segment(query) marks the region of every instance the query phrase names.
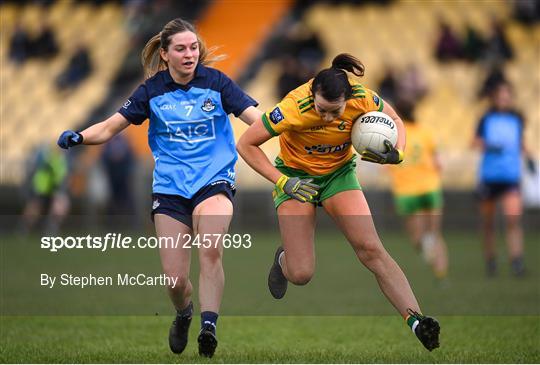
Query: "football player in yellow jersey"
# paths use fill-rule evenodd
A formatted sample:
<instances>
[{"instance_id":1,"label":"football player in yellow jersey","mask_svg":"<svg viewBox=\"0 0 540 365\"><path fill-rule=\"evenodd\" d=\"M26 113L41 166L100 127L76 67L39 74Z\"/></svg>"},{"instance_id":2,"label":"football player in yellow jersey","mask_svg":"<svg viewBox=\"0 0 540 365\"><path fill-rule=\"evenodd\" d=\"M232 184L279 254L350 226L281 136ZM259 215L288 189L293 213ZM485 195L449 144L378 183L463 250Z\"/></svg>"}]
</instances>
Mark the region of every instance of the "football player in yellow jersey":
<instances>
[{"instance_id":1,"label":"football player in yellow jersey","mask_svg":"<svg viewBox=\"0 0 540 365\"><path fill-rule=\"evenodd\" d=\"M427 349L431 351L439 346L439 324L435 319L420 314L420 308L408 282L401 269L384 248L376 232L368 205L356 176L354 155L351 146L350 130L354 122L360 115L370 111L380 110L391 116L397 124L399 135L396 146L387 145L387 152L363 151L362 158L373 162L399 164L403 158L402 151L405 145L405 131L401 120L392 108L375 93L359 84L349 80L348 72L360 77L364 75L364 65L356 58L348 54L340 54L333 59L332 66L319 72L314 79L292 91L274 108L263 115L262 119L250 126L237 143L238 152L250 166L275 185L274 202L277 210L283 246L277 249L268 279L269 290L276 300L285 296L288 282L298 285L306 285L310 280L315 270L314 241L316 206L320 204L335 221L350 243L359 259L374 275L383 293L404 318L413 331ZM279 136L280 152L273 166L259 146L274 136Z\"/></svg>"},{"instance_id":2,"label":"football player in yellow jersey","mask_svg":"<svg viewBox=\"0 0 540 365\"><path fill-rule=\"evenodd\" d=\"M413 116L413 105L409 102L398 102L398 110L403 118L407 132L407 145L405 151L407 158L402 164L387 167L392 179L392 189L398 214L405 216L407 230L415 247L423 252L425 260L431 265L437 279L445 279L448 269L447 247L441 232L442 207L443 203L441 188L440 165L438 160L434 141L430 132L425 128L415 123Z\"/></svg>"}]
</instances>

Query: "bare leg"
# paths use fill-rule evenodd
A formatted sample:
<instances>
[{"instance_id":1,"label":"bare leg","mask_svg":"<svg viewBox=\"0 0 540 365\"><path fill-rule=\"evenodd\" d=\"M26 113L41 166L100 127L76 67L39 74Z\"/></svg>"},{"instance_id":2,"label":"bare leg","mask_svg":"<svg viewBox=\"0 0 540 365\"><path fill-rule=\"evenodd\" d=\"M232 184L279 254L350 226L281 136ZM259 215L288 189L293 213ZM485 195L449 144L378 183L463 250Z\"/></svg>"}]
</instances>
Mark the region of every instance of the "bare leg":
<instances>
[{"instance_id":1,"label":"bare leg","mask_svg":"<svg viewBox=\"0 0 540 365\"><path fill-rule=\"evenodd\" d=\"M503 210L506 223L506 242L510 259L512 264L512 268L515 274L523 274L524 269L522 260L523 260L524 249L523 244L523 232L521 222L522 210L521 193L517 190L513 190L503 195L502 200Z\"/></svg>"},{"instance_id":2,"label":"bare leg","mask_svg":"<svg viewBox=\"0 0 540 365\"><path fill-rule=\"evenodd\" d=\"M194 210L193 215L193 220L194 234L197 235L200 243L199 252L200 273L199 274L199 296L201 308L201 312L208 311L218 313L220 308L224 285L224 272L222 262L223 250L222 241L223 235L227 233L232 218L233 210L232 202L223 194L219 194L210 197L197 205Z\"/></svg>"},{"instance_id":3,"label":"bare leg","mask_svg":"<svg viewBox=\"0 0 540 365\"><path fill-rule=\"evenodd\" d=\"M359 190L351 190L339 193L323 202L323 206L336 222L350 243L359 259L374 275L382 291L391 303L403 317L408 317L407 308L421 313L419 306L406 277L398 265L387 252L383 246L376 232L368 205L363 193Z\"/></svg>"},{"instance_id":4,"label":"bare leg","mask_svg":"<svg viewBox=\"0 0 540 365\"><path fill-rule=\"evenodd\" d=\"M448 270L448 259L447 246L443 236L441 228L442 212L439 210L426 211L423 216L427 222L427 231L434 239L432 266L435 276L440 279L446 277Z\"/></svg>"},{"instance_id":5,"label":"bare leg","mask_svg":"<svg viewBox=\"0 0 540 365\"><path fill-rule=\"evenodd\" d=\"M191 301L192 285L189 279L190 263L191 252L189 248L184 248L183 245L185 241L182 241L179 247L160 247L160 257L164 274L172 278L176 278L176 285L167 287L169 296L176 309L180 311L188 306L189 302ZM191 234L191 229L184 224L164 214L156 214L154 217L156 231L158 238L165 237L171 238L174 243L179 235L182 239L184 235Z\"/></svg>"},{"instance_id":6,"label":"bare leg","mask_svg":"<svg viewBox=\"0 0 540 365\"><path fill-rule=\"evenodd\" d=\"M282 203L277 210L281 236L284 252L281 261L282 272L288 281L296 285L304 285L308 283L314 274L315 266L314 238L315 224L315 215L316 209L314 205L309 203L304 203L294 200L289 200Z\"/></svg>"},{"instance_id":7,"label":"bare leg","mask_svg":"<svg viewBox=\"0 0 540 365\"><path fill-rule=\"evenodd\" d=\"M71 205L69 197L64 193L59 192L53 195L49 213L47 220L46 230L52 234L56 234L60 228L60 226L64 220L69 211Z\"/></svg>"},{"instance_id":8,"label":"bare leg","mask_svg":"<svg viewBox=\"0 0 540 365\"><path fill-rule=\"evenodd\" d=\"M486 200L481 203L482 226L483 232L483 240L484 254L486 259L490 259L496 257L495 240L495 234L494 223L496 203L492 200Z\"/></svg>"},{"instance_id":9,"label":"bare leg","mask_svg":"<svg viewBox=\"0 0 540 365\"><path fill-rule=\"evenodd\" d=\"M422 219L422 216L418 214L414 214L406 216L406 226L407 232L414 247L417 251L421 251L421 239L424 231Z\"/></svg>"},{"instance_id":10,"label":"bare leg","mask_svg":"<svg viewBox=\"0 0 540 365\"><path fill-rule=\"evenodd\" d=\"M21 230L25 233L29 233L34 227L36 223L40 216L42 209L42 204L39 198L31 198L26 204L23 211L21 225Z\"/></svg>"},{"instance_id":11,"label":"bare leg","mask_svg":"<svg viewBox=\"0 0 540 365\"><path fill-rule=\"evenodd\" d=\"M488 275L494 275L496 272L496 260L495 233L494 223L496 207L496 201L493 199L485 199L480 204L480 211L482 219L483 246L484 252L484 257L486 262Z\"/></svg>"}]
</instances>

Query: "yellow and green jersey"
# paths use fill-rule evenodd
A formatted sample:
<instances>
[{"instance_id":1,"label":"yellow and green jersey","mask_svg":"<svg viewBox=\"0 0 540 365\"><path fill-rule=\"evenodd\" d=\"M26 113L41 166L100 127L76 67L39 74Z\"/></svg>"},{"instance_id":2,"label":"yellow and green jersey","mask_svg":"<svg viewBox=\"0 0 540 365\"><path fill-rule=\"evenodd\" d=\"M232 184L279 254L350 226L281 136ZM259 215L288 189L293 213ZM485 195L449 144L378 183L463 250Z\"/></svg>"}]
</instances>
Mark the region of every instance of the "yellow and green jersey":
<instances>
[{"instance_id":1,"label":"yellow and green jersey","mask_svg":"<svg viewBox=\"0 0 540 365\"><path fill-rule=\"evenodd\" d=\"M416 124L405 121L405 126L407 134L407 143L404 153L405 159L401 164L397 165L388 166L388 170L392 178L392 190L395 195L418 195L441 189L441 180L434 156L436 149L435 143L431 134L427 129Z\"/></svg>"},{"instance_id":2,"label":"yellow and green jersey","mask_svg":"<svg viewBox=\"0 0 540 365\"><path fill-rule=\"evenodd\" d=\"M383 101L376 93L351 80L353 91L352 98L346 102L346 107L342 116L329 123L325 123L316 112L311 87L312 79L291 92L269 112L263 114L263 125L274 137L279 135L280 147L279 157L287 167L303 170L310 175L322 175L330 173L342 166L353 157L353 152L351 146L351 129L354 122L360 115L372 111L383 111Z\"/></svg>"}]
</instances>

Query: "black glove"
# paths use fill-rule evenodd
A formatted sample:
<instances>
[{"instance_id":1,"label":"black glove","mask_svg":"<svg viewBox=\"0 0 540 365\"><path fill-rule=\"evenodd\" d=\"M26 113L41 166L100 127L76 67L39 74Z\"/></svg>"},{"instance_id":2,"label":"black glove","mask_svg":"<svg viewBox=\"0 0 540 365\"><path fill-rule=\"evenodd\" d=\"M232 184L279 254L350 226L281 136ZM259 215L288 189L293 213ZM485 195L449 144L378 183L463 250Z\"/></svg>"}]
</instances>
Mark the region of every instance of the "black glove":
<instances>
[{"instance_id":1,"label":"black glove","mask_svg":"<svg viewBox=\"0 0 540 365\"><path fill-rule=\"evenodd\" d=\"M78 132L67 130L62 133L59 138L57 142L58 146L64 149L69 149L67 148L72 147L81 144L83 141L83 135Z\"/></svg>"},{"instance_id":2,"label":"black glove","mask_svg":"<svg viewBox=\"0 0 540 365\"><path fill-rule=\"evenodd\" d=\"M361 154L361 160L382 164L400 164L403 160L403 152L395 148L389 140L385 140L384 144L386 147L386 151L383 153L374 150L370 148L366 148Z\"/></svg>"}]
</instances>

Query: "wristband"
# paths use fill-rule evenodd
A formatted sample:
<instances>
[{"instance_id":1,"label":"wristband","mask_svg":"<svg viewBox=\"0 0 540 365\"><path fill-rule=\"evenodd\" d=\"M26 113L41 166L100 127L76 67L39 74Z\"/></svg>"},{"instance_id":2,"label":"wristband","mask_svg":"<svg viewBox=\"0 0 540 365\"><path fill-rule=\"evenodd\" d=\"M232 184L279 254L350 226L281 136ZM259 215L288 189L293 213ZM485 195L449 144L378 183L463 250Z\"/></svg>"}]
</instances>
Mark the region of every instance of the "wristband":
<instances>
[{"instance_id":1,"label":"wristband","mask_svg":"<svg viewBox=\"0 0 540 365\"><path fill-rule=\"evenodd\" d=\"M79 138L79 140L77 141L73 141L76 142L78 144L82 144L84 139L83 135L80 132L76 131L75 132Z\"/></svg>"},{"instance_id":2,"label":"wristband","mask_svg":"<svg viewBox=\"0 0 540 365\"><path fill-rule=\"evenodd\" d=\"M283 188L286 183L288 179L289 178L285 175L282 175L278 180L275 185L281 190L283 191Z\"/></svg>"},{"instance_id":3,"label":"wristband","mask_svg":"<svg viewBox=\"0 0 540 365\"><path fill-rule=\"evenodd\" d=\"M397 148L398 154L398 163L401 163L403 161L404 157L404 152L402 150L398 149Z\"/></svg>"}]
</instances>

